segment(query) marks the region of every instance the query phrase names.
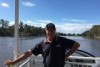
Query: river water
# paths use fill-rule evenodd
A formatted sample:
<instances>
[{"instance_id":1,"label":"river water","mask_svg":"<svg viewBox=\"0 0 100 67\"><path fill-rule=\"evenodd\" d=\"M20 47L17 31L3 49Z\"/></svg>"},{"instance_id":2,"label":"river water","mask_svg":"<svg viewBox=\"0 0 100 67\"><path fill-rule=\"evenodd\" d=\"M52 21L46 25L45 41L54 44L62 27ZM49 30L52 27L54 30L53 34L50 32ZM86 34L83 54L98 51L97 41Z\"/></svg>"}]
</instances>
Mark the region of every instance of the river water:
<instances>
[{"instance_id":1,"label":"river water","mask_svg":"<svg viewBox=\"0 0 100 67\"><path fill-rule=\"evenodd\" d=\"M96 57L100 57L100 51L99 53L100 49L100 40L92 39L85 38L80 36L66 36L66 37L74 40L80 43L80 45L81 45L79 49L83 50L96 56ZM7 59L13 59L13 54L14 48L13 50L14 44L14 38L12 37L0 37L0 67L5 67L4 63L3 62ZM40 37L38 38L33 38L23 39L19 39L19 46L18 44L19 52L18 50L19 54L21 54L27 50L28 50L35 46L35 44L42 40L43 38L44 40L44 37Z\"/></svg>"}]
</instances>

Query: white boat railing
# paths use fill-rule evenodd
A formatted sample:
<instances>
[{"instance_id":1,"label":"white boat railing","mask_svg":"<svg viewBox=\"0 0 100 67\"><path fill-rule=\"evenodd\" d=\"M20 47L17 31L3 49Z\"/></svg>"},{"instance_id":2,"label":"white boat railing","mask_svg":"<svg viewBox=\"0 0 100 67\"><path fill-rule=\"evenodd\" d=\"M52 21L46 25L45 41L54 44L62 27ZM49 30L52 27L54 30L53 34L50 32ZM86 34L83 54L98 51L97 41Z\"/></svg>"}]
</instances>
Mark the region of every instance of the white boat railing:
<instances>
[{"instance_id":1,"label":"white boat railing","mask_svg":"<svg viewBox=\"0 0 100 67\"><path fill-rule=\"evenodd\" d=\"M29 58L28 59L18 66L19 67L34 67L34 63L35 64L33 59Z\"/></svg>"},{"instance_id":2,"label":"white boat railing","mask_svg":"<svg viewBox=\"0 0 100 67\"><path fill-rule=\"evenodd\" d=\"M74 56L70 56L68 61L65 62L65 67L100 67L100 57L88 57ZM41 64L43 60L38 60L40 59L36 60L32 59L33 58L28 58L28 59L18 66L18 67L43 67L43 64ZM38 65L38 63L39 63L39 64ZM40 63L40 66L39 65Z\"/></svg>"},{"instance_id":3,"label":"white boat railing","mask_svg":"<svg viewBox=\"0 0 100 67\"><path fill-rule=\"evenodd\" d=\"M17 67L23 67L28 66L26 67L31 67L31 62L29 57L28 59L19 66Z\"/></svg>"},{"instance_id":4,"label":"white boat railing","mask_svg":"<svg viewBox=\"0 0 100 67\"><path fill-rule=\"evenodd\" d=\"M74 56L70 56L70 60L68 61L66 61L65 67L100 67L100 58L98 57L86 57Z\"/></svg>"}]
</instances>

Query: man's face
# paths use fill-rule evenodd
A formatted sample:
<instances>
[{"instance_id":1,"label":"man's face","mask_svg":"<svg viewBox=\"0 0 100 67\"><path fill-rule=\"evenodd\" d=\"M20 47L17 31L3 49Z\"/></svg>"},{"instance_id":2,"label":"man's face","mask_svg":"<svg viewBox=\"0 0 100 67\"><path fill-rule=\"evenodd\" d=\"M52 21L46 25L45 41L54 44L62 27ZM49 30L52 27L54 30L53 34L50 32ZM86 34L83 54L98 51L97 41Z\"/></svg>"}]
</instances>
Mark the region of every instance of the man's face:
<instances>
[{"instance_id":1,"label":"man's face","mask_svg":"<svg viewBox=\"0 0 100 67\"><path fill-rule=\"evenodd\" d=\"M54 35L55 33L55 29L53 28L45 28L46 34L50 36Z\"/></svg>"}]
</instances>

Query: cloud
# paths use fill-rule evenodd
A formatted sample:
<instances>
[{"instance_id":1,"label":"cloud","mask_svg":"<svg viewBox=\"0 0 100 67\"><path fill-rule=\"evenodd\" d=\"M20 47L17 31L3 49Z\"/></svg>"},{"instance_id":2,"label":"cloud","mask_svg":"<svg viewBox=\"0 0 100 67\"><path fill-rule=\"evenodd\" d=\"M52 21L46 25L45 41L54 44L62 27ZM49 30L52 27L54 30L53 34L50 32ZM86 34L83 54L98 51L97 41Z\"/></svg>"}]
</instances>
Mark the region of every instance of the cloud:
<instances>
[{"instance_id":1,"label":"cloud","mask_svg":"<svg viewBox=\"0 0 100 67\"><path fill-rule=\"evenodd\" d=\"M25 6L32 7L36 5L30 2L23 2L21 3Z\"/></svg>"},{"instance_id":2,"label":"cloud","mask_svg":"<svg viewBox=\"0 0 100 67\"><path fill-rule=\"evenodd\" d=\"M63 32L66 33L81 33L89 29L94 25L92 24L86 24L82 23L84 24L80 23L59 23L61 24L56 24L57 26L57 31Z\"/></svg>"},{"instance_id":3,"label":"cloud","mask_svg":"<svg viewBox=\"0 0 100 67\"><path fill-rule=\"evenodd\" d=\"M57 32L68 33L77 33L75 34L81 33L85 31L90 29L90 27L91 29L94 24L86 23L88 24L84 23L58 23L54 22L55 26L56 26L56 28ZM46 20L39 20L35 22L31 20L24 20L23 23L26 24L34 26L39 27L45 28L45 25L50 22L52 22L54 21ZM15 22L11 22L10 25L13 25L14 23Z\"/></svg>"},{"instance_id":4,"label":"cloud","mask_svg":"<svg viewBox=\"0 0 100 67\"><path fill-rule=\"evenodd\" d=\"M88 22L86 20L82 20L74 19L63 19L65 18L61 19L64 21L68 21L77 22Z\"/></svg>"},{"instance_id":5,"label":"cloud","mask_svg":"<svg viewBox=\"0 0 100 67\"><path fill-rule=\"evenodd\" d=\"M10 21L9 23L9 27L10 26L14 25L15 21Z\"/></svg>"},{"instance_id":6,"label":"cloud","mask_svg":"<svg viewBox=\"0 0 100 67\"><path fill-rule=\"evenodd\" d=\"M63 21L67 20L69 20L64 18L61 20L65 20Z\"/></svg>"},{"instance_id":7,"label":"cloud","mask_svg":"<svg viewBox=\"0 0 100 67\"><path fill-rule=\"evenodd\" d=\"M44 22L35 22L31 20L24 20L23 23L28 25L37 26L35 27L40 27L44 28L44 27L46 23Z\"/></svg>"},{"instance_id":8,"label":"cloud","mask_svg":"<svg viewBox=\"0 0 100 67\"><path fill-rule=\"evenodd\" d=\"M52 21L50 20L39 20L39 22L48 23L52 23Z\"/></svg>"},{"instance_id":9,"label":"cloud","mask_svg":"<svg viewBox=\"0 0 100 67\"><path fill-rule=\"evenodd\" d=\"M87 22L84 20L78 20L74 19L69 21L80 22Z\"/></svg>"},{"instance_id":10,"label":"cloud","mask_svg":"<svg viewBox=\"0 0 100 67\"><path fill-rule=\"evenodd\" d=\"M0 6L8 8L10 7L9 4L8 4L4 2L2 3L0 3Z\"/></svg>"},{"instance_id":11,"label":"cloud","mask_svg":"<svg viewBox=\"0 0 100 67\"><path fill-rule=\"evenodd\" d=\"M55 26L56 26L57 32L70 33L81 33L85 31L91 29L89 28L93 28L92 27L94 24L87 23L89 24L83 23L58 23L54 22ZM54 21L46 20L39 20L36 22L34 22L30 20L26 21L25 20L26 24L28 24L33 25L39 27L45 28L45 26L48 22L49 23Z\"/></svg>"}]
</instances>

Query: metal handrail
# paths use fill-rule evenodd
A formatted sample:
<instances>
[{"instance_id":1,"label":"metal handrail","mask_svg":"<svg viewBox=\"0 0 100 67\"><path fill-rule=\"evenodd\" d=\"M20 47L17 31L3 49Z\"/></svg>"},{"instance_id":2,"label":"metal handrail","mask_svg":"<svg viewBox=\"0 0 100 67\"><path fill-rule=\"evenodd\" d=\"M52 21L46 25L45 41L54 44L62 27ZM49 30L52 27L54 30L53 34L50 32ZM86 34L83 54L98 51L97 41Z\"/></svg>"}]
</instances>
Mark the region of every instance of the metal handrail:
<instances>
[{"instance_id":1,"label":"metal handrail","mask_svg":"<svg viewBox=\"0 0 100 67\"><path fill-rule=\"evenodd\" d=\"M67 65L70 65L68 67L76 67L77 64L77 67L86 67L84 66L91 67L97 67L99 64L99 67L100 67L100 58L98 57L99 58L95 57L86 57L74 56L70 56L69 59L74 60L80 60L87 61L88 60L94 61L96 62L92 63L87 62L89 63L84 63L80 61L81 62L70 61L66 61L65 67L67 67ZM31 66L31 62L32 64L31 58L30 58L24 62L19 66L17 67L24 67L22 66L27 65L27 67L32 67ZM42 60L35 60L37 61L41 61L42 63ZM28 65L29 62L29 66ZM34 64L35 64L35 63L34 62Z\"/></svg>"},{"instance_id":2,"label":"metal handrail","mask_svg":"<svg viewBox=\"0 0 100 67\"><path fill-rule=\"evenodd\" d=\"M69 59L70 57L70 61L66 61L66 65L69 65L69 67L100 67L100 57L87 57L75 56L70 56Z\"/></svg>"},{"instance_id":3,"label":"metal handrail","mask_svg":"<svg viewBox=\"0 0 100 67\"><path fill-rule=\"evenodd\" d=\"M30 58L27 59L27 60L17 67L22 67L27 64L28 67L30 67Z\"/></svg>"}]
</instances>

